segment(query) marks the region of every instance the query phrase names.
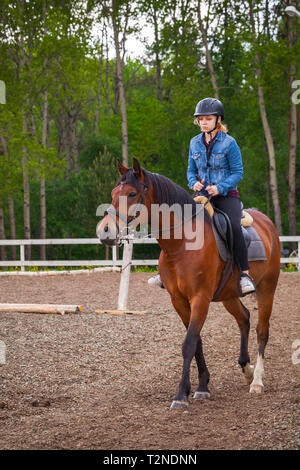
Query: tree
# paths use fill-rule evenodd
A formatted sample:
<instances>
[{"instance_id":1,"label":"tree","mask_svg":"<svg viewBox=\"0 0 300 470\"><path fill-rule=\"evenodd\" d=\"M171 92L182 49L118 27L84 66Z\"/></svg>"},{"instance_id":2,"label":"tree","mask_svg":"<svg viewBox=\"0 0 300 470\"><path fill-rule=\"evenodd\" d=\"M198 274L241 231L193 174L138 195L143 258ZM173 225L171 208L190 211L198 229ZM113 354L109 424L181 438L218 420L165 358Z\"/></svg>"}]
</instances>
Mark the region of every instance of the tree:
<instances>
[{"instance_id":1,"label":"tree","mask_svg":"<svg viewBox=\"0 0 300 470\"><path fill-rule=\"evenodd\" d=\"M205 49L206 61L210 76L215 98L219 99L219 91L217 83L216 76L214 69L214 67L210 50L208 43L207 32L207 26L205 28L201 15L201 4L203 4L204 3L200 1L202 0L197 0L197 10L198 22L201 33L204 46ZM207 16L207 24L209 23L209 17L210 13L208 9Z\"/></svg>"},{"instance_id":2,"label":"tree","mask_svg":"<svg viewBox=\"0 0 300 470\"><path fill-rule=\"evenodd\" d=\"M280 205L276 171L276 159L275 148L271 128L267 117L262 80L262 74L260 62L260 58L258 52L258 45L257 47L258 40L255 25L254 9L253 0L248 0L249 10L249 14L254 52L254 63L257 81L257 89L260 113L264 131L269 160L269 170L270 186L272 197L274 212L275 222L278 233L282 236L282 226Z\"/></svg>"},{"instance_id":3,"label":"tree","mask_svg":"<svg viewBox=\"0 0 300 470\"><path fill-rule=\"evenodd\" d=\"M110 16L113 28L113 32L116 57L116 72L117 86L119 95L122 127L122 158L123 164L127 167L129 166L128 151L128 140L127 117L126 100L123 76L124 59L125 51L125 46L128 24L129 18L131 11L129 1L123 2L116 0L111 0L111 11ZM120 41L120 39L121 18L124 18L123 35ZM123 53L121 56L121 47Z\"/></svg>"},{"instance_id":4,"label":"tree","mask_svg":"<svg viewBox=\"0 0 300 470\"><path fill-rule=\"evenodd\" d=\"M154 37L154 42L152 45L146 44L148 50L151 55L153 54L155 58L154 60L156 76L157 96L158 101L162 104L163 98L162 73L161 43L160 32L161 23L163 23L165 15L164 10L165 3L160 0L141 0L141 10L146 16L147 20L151 23L153 27Z\"/></svg>"},{"instance_id":5,"label":"tree","mask_svg":"<svg viewBox=\"0 0 300 470\"><path fill-rule=\"evenodd\" d=\"M296 62L297 58L295 53L296 49L295 47L298 39L298 33L291 17L286 14L288 48L290 57L290 62L288 74L289 92L290 107L289 112L289 130L288 128L289 146L288 171L287 173L288 177L288 209L289 231L289 235L296 235L296 162L297 140L297 112L295 100L292 99L293 89L293 84L296 79ZM296 241L292 246L292 250L296 249ZM285 4L291 4L288 0Z\"/></svg>"}]
</instances>

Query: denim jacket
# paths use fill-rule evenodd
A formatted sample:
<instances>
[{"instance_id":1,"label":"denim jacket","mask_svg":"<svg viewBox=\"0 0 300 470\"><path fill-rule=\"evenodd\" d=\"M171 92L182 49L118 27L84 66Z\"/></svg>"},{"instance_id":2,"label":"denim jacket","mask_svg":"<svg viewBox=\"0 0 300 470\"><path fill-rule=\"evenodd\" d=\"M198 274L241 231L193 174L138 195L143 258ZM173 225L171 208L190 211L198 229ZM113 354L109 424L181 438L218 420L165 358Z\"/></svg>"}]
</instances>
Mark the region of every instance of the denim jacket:
<instances>
[{"instance_id":1,"label":"denim jacket","mask_svg":"<svg viewBox=\"0 0 300 470\"><path fill-rule=\"evenodd\" d=\"M204 188L208 185L216 185L220 195L226 196L228 191L236 189L236 185L243 178L243 167L240 149L234 138L223 132L219 131L216 138L209 161L207 161L207 157L206 148L203 142L203 132L191 139L190 143L188 167L187 173L188 185L191 189L198 180L197 175L199 176L200 180L204 179L204 187L200 193L204 195L208 195Z\"/></svg>"}]
</instances>

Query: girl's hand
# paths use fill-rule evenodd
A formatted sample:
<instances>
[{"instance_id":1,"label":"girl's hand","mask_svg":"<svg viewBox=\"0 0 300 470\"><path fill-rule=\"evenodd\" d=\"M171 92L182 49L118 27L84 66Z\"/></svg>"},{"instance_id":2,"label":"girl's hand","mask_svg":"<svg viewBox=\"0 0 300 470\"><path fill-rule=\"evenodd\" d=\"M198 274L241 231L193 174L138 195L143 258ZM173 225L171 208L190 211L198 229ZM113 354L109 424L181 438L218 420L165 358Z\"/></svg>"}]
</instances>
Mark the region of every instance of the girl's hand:
<instances>
[{"instance_id":1,"label":"girl's hand","mask_svg":"<svg viewBox=\"0 0 300 470\"><path fill-rule=\"evenodd\" d=\"M219 194L216 185L211 185L213 186L207 186L206 189L206 191L210 194L208 195L215 196Z\"/></svg>"},{"instance_id":2,"label":"girl's hand","mask_svg":"<svg viewBox=\"0 0 300 470\"><path fill-rule=\"evenodd\" d=\"M193 187L193 190L196 191L201 191L204 186L204 179L202 179L200 183L198 180L198 183L197 181Z\"/></svg>"}]
</instances>

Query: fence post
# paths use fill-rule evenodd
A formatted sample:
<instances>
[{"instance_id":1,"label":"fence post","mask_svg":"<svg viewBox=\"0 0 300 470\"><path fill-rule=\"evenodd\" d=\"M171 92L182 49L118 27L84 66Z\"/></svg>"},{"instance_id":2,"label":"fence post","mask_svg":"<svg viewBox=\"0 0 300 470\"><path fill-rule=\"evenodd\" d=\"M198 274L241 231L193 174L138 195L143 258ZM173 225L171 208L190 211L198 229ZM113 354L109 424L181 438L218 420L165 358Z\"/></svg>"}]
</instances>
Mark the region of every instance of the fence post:
<instances>
[{"instance_id":1,"label":"fence post","mask_svg":"<svg viewBox=\"0 0 300 470\"><path fill-rule=\"evenodd\" d=\"M118 305L118 310L127 310L128 295L129 287L129 282L131 266L132 262L133 244L133 240L128 240L123 246L123 257L121 277L119 290Z\"/></svg>"},{"instance_id":2,"label":"fence post","mask_svg":"<svg viewBox=\"0 0 300 470\"><path fill-rule=\"evenodd\" d=\"M21 271L25 271L24 263L25 259L25 248L23 244L21 244L20 247L20 255L21 267Z\"/></svg>"},{"instance_id":3,"label":"fence post","mask_svg":"<svg viewBox=\"0 0 300 470\"><path fill-rule=\"evenodd\" d=\"M117 255L117 248L115 244L112 248L112 256L113 266L116 266L117 258L116 253Z\"/></svg>"}]
</instances>

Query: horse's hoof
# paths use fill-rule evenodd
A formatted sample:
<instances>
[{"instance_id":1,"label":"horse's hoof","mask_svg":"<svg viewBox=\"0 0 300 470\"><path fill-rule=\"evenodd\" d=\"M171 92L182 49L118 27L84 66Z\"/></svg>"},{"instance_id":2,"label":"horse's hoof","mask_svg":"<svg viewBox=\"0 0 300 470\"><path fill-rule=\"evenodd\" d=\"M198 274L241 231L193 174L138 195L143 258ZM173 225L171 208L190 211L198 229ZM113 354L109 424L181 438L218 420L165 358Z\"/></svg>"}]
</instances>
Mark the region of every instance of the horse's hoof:
<instances>
[{"instance_id":1,"label":"horse's hoof","mask_svg":"<svg viewBox=\"0 0 300 470\"><path fill-rule=\"evenodd\" d=\"M250 385L252 383L253 379L253 374L252 376L248 376L248 377L245 375L243 375L243 379L245 384L248 385Z\"/></svg>"},{"instance_id":2,"label":"horse's hoof","mask_svg":"<svg viewBox=\"0 0 300 470\"><path fill-rule=\"evenodd\" d=\"M260 394L264 393L264 387L262 385L254 384L250 386L250 393Z\"/></svg>"},{"instance_id":3,"label":"horse's hoof","mask_svg":"<svg viewBox=\"0 0 300 470\"><path fill-rule=\"evenodd\" d=\"M251 384L253 380L254 366L249 364L246 364L248 365L244 368L243 379L246 385L250 385Z\"/></svg>"},{"instance_id":4,"label":"horse's hoof","mask_svg":"<svg viewBox=\"0 0 300 470\"><path fill-rule=\"evenodd\" d=\"M193 396L194 399L207 399L211 397L209 396L211 396L209 392L200 391L196 391Z\"/></svg>"},{"instance_id":5,"label":"horse's hoof","mask_svg":"<svg viewBox=\"0 0 300 470\"><path fill-rule=\"evenodd\" d=\"M171 405L170 408L171 409L187 409L188 405L188 403L189 402L185 401L174 400Z\"/></svg>"}]
</instances>

